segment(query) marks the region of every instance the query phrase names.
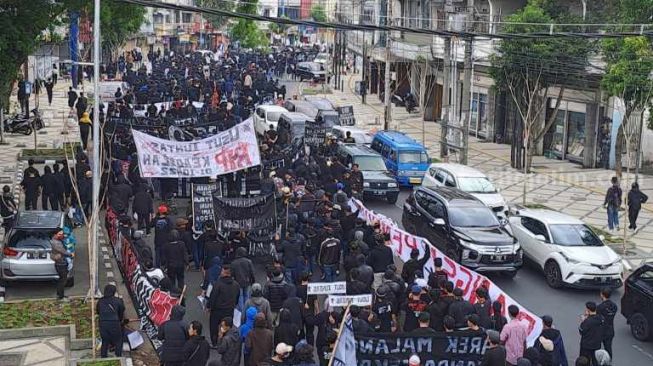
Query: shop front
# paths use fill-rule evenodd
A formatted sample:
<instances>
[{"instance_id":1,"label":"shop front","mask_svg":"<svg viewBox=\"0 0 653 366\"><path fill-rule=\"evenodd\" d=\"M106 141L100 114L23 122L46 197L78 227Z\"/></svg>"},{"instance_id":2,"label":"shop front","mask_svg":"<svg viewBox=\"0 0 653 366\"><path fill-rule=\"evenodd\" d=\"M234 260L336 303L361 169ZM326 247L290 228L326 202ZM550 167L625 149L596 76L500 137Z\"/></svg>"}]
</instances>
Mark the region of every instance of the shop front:
<instances>
[{"instance_id":1,"label":"shop front","mask_svg":"<svg viewBox=\"0 0 653 366\"><path fill-rule=\"evenodd\" d=\"M587 108L585 103L581 103L569 101L562 101L559 109L555 117L554 123L544 137L544 155L551 158L557 158L583 164L584 154L586 147L586 114ZM556 100L552 98L549 102L547 110L547 120L552 116L555 109Z\"/></svg>"}]
</instances>

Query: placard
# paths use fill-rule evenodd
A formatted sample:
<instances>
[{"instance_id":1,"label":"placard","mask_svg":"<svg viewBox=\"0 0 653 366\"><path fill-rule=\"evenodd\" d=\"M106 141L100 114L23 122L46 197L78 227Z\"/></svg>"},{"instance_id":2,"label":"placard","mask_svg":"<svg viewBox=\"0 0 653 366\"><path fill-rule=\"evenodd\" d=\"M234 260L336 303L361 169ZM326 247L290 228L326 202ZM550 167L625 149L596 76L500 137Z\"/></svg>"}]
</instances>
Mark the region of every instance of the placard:
<instances>
[{"instance_id":1,"label":"placard","mask_svg":"<svg viewBox=\"0 0 653 366\"><path fill-rule=\"evenodd\" d=\"M360 307L368 306L372 306L372 294L365 294L363 295L355 295L351 296L343 295L333 295L328 297L328 303L330 307L346 307L349 305L356 305Z\"/></svg>"},{"instance_id":2,"label":"placard","mask_svg":"<svg viewBox=\"0 0 653 366\"><path fill-rule=\"evenodd\" d=\"M337 110L339 117L339 121L341 126L354 126L356 123L354 115L353 106L342 106L337 108Z\"/></svg>"},{"instance_id":3,"label":"placard","mask_svg":"<svg viewBox=\"0 0 653 366\"><path fill-rule=\"evenodd\" d=\"M346 294L346 281L339 281L337 282L317 282L313 283L309 282L307 286L307 295L333 295Z\"/></svg>"},{"instance_id":4,"label":"placard","mask_svg":"<svg viewBox=\"0 0 653 366\"><path fill-rule=\"evenodd\" d=\"M311 146L319 146L325 143L326 138L327 128L322 126L318 126L311 124L307 124L305 127L304 144Z\"/></svg>"},{"instance_id":5,"label":"placard","mask_svg":"<svg viewBox=\"0 0 653 366\"><path fill-rule=\"evenodd\" d=\"M192 207L194 232L199 233L204 231L204 226L207 221L215 223L214 208L213 196L218 190L218 185L214 182L209 184L192 184Z\"/></svg>"}]
</instances>

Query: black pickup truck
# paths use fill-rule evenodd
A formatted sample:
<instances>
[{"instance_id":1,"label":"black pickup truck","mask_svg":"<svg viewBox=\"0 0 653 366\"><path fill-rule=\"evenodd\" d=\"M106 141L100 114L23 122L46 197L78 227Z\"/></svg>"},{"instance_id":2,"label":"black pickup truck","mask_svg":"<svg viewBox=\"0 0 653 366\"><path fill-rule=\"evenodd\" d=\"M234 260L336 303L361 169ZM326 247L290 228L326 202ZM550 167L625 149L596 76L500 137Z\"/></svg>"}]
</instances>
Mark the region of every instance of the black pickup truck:
<instances>
[{"instance_id":1,"label":"black pickup truck","mask_svg":"<svg viewBox=\"0 0 653 366\"><path fill-rule=\"evenodd\" d=\"M631 274L625 282L624 290L624 294L621 300L621 313L627 319L627 323L630 325L632 334L637 340L644 341L653 339L653 263L645 263Z\"/></svg>"}]
</instances>

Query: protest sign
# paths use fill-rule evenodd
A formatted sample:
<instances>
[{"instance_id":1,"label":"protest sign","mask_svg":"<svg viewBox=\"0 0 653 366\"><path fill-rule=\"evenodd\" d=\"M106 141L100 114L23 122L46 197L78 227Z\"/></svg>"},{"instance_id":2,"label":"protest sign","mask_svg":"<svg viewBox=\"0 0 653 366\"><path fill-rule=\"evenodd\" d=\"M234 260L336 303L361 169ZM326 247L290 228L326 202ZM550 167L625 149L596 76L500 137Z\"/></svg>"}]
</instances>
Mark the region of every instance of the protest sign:
<instances>
[{"instance_id":1,"label":"protest sign","mask_svg":"<svg viewBox=\"0 0 653 366\"><path fill-rule=\"evenodd\" d=\"M305 128L304 143L310 146L317 146L321 145L325 143L327 128L322 126L319 126L311 124L306 124Z\"/></svg>"},{"instance_id":2,"label":"protest sign","mask_svg":"<svg viewBox=\"0 0 653 366\"><path fill-rule=\"evenodd\" d=\"M484 332L464 331L456 332L437 332L432 335L415 335L408 333L378 333L366 335L356 334L354 343L348 342L355 345L356 365L362 366L383 365L403 365L413 355L419 355L422 365L445 366L473 366L480 365L486 349L486 336ZM344 335L350 338L353 336L353 332ZM339 345L344 341L340 338Z\"/></svg>"},{"instance_id":3,"label":"protest sign","mask_svg":"<svg viewBox=\"0 0 653 366\"><path fill-rule=\"evenodd\" d=\"M137 150L141 176L145 178L160 177L158 178L181 177L191 178L196 177L213 177L258 165L261 163L259 150L251 118L233 127L205 139L186 142L174 141L162 139L134 130L132 132Z\"/></svg>"},{"instance_id":4,"label":"protest sign","mask_svg":"<svg viewBox=\"0 0 653 366\"><path fill-rule=\"evenodd\" d=\"M218 187L216 183L210 184L192 184L192 207L194 231L197 232L203 232L205 223L208 222L212 222L215 224L214 210L213 195L217 193Z\"/></svg>"},{"instance_id":5,"label":"protest sign","mask_svg":"<svg viewBox=\"0 0 653 366\"><path fill-rule=\"evenodd\" d=\"M354 115L353 106L342 106L337 108L337 110L339 117L339 121L341 126L354 126L356 122L355 119Z\"/></svg>"},{"instance_id":6,"label":"protest sign","mask_svg":"<svg viewBox=\"0 0 653 366\"><path fill-rule=\"evenodd\" d=\"M350 204L352 211L359 210L359 217L370 223L374 221L379 223L383 232L390 234L391 242L391 248L394 254L399 257L405 262L409 260L412 249L420 250L420 257L424 256L424 250L430 250L431 255L424 267L425 276L434 271L434 258L443 258L443 269L446 273L449 280L453 282L455 286L463 290L463 297L474 304L476 297L475 291L480 287L486 288L491 298L502 303L503 316L508 317L507 310L509 305L517 305L521 310L518 318L528 326L528 342L531 346L542 331L542 322L540 318L524 308L485 276L475 272L457 263L442 252L425 239L409 233L401 229L392 219L368 209L359 200L351 199Z\"/></svg>"},{"instance_id":7,"label":"protest sign","mask_svg":"<svg viewBox=\"0 0 653 366\"><path fill-rule=\"evenodd\" d=\"M275 203L273 195L262 196L243 198L236 198L214 197L214 210L216 218L219 227L224 230L235 231L247 231L272 227L274 224L274 205Z\"/></svg>"},{"instance_id":8,"label":"protest sign","mask_svg":"<svg viewBox=\"0 0 653 366\"><path fill-rule=\"evenodd\" d=\"M313 283L309 282L307 286L307 295L329 295L346 294L346 281L330 282L319 282Z\"/></svg>"},{"instance_id":9,"label":"protest sign","mask_svg":"<svg viewBox=\"0 0 653 366\"><path fill-rule=\"evenodd\" d=\"M372 306L372 294L366 294L362 295L355 295L351 296L347 295L329 295L328 300L329 307L345 307L349 305L356 305L361 307L366 306Z\"/></svg>"}]
</instances>

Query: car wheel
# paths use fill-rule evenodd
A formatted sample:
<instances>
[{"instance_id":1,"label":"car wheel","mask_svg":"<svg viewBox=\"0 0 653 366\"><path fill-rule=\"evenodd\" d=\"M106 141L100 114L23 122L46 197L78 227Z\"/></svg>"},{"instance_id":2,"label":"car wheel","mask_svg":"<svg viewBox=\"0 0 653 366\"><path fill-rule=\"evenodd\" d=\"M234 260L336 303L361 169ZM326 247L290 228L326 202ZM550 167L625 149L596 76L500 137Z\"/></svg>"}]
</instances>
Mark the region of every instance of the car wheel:
<instances>
[{"instance_id":1,"label":"car wheel","mask_svg":"<svg viewBox=\"0 0 653 366\"><path fill-rule=\"evenodd\" d=\"M73 277L69 277L66 282L65 287L73 287L74 285L74 275Z\"/></svg>"},{"instance_id":2,"label":"car wheel","mask_svg":"<svg viewBox=\"0 0 653 366\"><path fill-rule=\"evenodd\" d=\"M394 194L390 194L392 195L387 195L386 198L387 202L391 204L395 204L396 203L398 199L398 195Z\"/></svg>"},{"instance_id":3,"label":"car wheel","mask_svg":"<svg viewBox=\"0 0 653 366\"><path fill-rule=\"evenodd\" d=\"M544 268L545 277L548 285L553 288L559 288L563 286L562 275L560 269L558 265L555 261L551 260L552 261L547 262Z\"/></svg>"},{"instance_id":4,"label":"car wheel","mask_svg":"<svg viewBox=\"0 0 653 366\"><path fill-rule=\"evenodd\" d=\"M651 337L651 333L650 326L648 321L644 315L640 313L634 313L629 320L630 325L632 334L634 338L640 341L648 341Z\"/></svg>"}]
</instances>

